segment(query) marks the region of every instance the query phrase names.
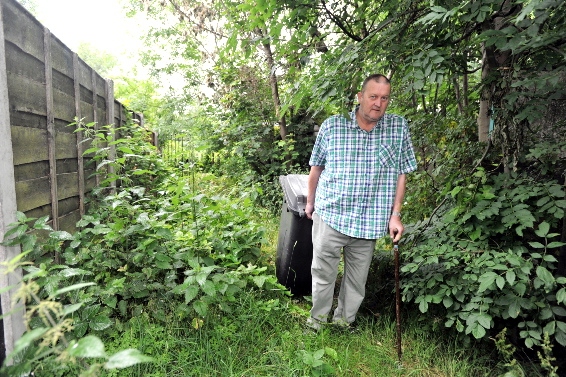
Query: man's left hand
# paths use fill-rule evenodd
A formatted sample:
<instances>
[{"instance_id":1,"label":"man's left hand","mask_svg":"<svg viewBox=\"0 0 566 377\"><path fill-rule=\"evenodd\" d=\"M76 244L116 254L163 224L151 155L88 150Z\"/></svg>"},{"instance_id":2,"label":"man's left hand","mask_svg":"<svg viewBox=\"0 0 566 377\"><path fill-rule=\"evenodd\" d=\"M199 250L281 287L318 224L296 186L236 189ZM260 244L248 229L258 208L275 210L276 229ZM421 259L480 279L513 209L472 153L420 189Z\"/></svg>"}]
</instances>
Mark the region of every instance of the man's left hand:
<instances>
[{"instance_id":1,"label":"man's left hand","mask_svg":"<svg viewBox=\"0 0 566 377\"><path fill-rule=\"evenodd\" d=\"M399 216L391 216L389 223L389 227L390 237L392 238L393 242L397 242L401 239L404 228Z\"/></svg>"}]
</instances>

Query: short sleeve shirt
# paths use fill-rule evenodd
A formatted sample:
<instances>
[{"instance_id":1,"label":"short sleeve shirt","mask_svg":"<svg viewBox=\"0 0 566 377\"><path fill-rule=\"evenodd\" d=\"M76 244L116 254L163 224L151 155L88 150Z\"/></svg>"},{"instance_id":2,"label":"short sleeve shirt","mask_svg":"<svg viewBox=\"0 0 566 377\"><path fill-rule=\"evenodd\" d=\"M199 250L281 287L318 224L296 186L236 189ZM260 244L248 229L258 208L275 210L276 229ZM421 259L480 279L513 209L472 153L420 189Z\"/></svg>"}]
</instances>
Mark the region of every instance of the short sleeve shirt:
<instances>
[{"instance_id":1,"label":"short sleeve shirt","mask_svg":"<svg viewBox=\"0 0 566 377\"><path fill-rule=\"evenodd\" d=\"M385 114L370 132L360 129L355 117L355 112L350 112L350 120L342 115L335 115L324 121L319 131L312 153L309 164L313 166L325 166L317 186L315 200L315 210L325 223L339 232L352 237L368 239L382 238L387 232L390 215L395 196L398 176L416 170L417 165L406 120L402 117L392 114Z\"/></svg>"}]
</instances>

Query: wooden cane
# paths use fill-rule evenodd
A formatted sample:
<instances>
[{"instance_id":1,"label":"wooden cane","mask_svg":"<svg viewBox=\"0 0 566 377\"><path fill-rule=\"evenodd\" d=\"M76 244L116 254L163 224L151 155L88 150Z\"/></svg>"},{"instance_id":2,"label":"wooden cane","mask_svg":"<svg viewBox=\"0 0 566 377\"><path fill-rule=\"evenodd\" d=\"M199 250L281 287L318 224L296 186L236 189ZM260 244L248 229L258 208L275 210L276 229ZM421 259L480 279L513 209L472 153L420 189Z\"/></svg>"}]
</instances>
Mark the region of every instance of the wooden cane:
<instances>
[{"instance_id":1,"label":"wooden cane","mask_svg":"<svg viewBox=\"0 0 566 377\"><path fill-rule=\"evenodd\" d=\"M397 334L396 338L399 367L401 364L402 349L401 346L401 317L400 306L401 302L400 295L400 288L399 265L399 255L398 242L394 242L393 247L394 247L395 281L395 290L396 312L396 328Z\"/></svg>"}]
</instances>

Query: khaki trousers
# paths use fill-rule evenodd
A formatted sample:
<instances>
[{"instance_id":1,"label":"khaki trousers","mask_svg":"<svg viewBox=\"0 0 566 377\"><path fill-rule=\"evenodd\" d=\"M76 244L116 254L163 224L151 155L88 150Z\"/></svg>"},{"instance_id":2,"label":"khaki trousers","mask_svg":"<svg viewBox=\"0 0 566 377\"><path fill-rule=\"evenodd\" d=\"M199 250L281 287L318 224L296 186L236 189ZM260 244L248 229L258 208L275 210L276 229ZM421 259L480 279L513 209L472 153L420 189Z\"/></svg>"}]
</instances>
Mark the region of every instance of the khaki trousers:
<instances>
[{"instance_id":1,"label":"khaki trousers","mask_svg":"<svg viewBox=\"0 0 566 377\"><path fill-rule=\"evenodd\" d=\"M365 287L369 269L377 240L355 238L342 234L324 223L318 214L314 213L313 218L312 238L313 244L313 259L311 267L312 279L312 297L313 305L311 311L311 317L308 321L311 325L322 322L326 322L333 303L333 295L342 250L344 255L344 271L338 299L338 303L333 316L333 321L342 324L349 324L355 321L356 315L365 295Z\"/></svg>"}]
</instances>

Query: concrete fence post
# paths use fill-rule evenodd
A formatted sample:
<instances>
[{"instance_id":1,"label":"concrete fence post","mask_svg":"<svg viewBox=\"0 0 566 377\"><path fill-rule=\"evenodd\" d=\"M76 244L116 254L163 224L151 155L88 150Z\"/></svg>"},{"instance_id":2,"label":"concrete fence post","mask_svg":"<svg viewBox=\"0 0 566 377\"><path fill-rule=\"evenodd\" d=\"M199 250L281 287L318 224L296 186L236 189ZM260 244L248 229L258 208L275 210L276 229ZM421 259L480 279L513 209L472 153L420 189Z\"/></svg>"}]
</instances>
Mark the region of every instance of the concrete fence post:
<instances>
[{"instance_id":1,"label":"concrete fence post","mask_svg":"<svg viewBox=\"0 0 566 377\"><path fill-rule=\"evenodd\" d=\"M4 238L8 225L16 221L16 213L17 209L11 131L10 120L7 72L6 67L6 56L3 17L3 1L0 5L0 241ZM23 310L15 308L13 302L14 291L21 281L21 269L9 275L4 274L4 268L0 268L0 288L12 286L16 288L3 292L0 297L2 313L7 316L3 318L1 329L3 336L0 340L3 344L0 348L0 356L3 360L8 354L14 350L14 343L21 337L25 330L23 315ZM0 245L0 263L8 261L20 253L20 247L9 247Z\"/></svg>"}]
</instances>

